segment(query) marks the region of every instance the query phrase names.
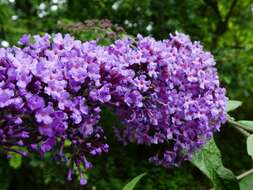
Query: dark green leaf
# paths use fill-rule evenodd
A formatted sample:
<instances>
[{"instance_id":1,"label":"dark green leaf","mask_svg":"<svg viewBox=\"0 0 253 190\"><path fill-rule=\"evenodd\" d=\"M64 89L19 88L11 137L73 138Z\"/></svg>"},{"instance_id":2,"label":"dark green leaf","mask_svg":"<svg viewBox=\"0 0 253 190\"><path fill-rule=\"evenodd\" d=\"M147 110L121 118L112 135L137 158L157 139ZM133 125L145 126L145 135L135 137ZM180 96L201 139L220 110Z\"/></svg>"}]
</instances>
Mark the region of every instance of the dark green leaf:
<instances>
[{"instance_id":1,"label":"dark green leaf","mask_svg":"<svg viewBox=\"0 0 253 190\"><path fill-rule=\"evenodd\" d=\"M9 188L11 177L10 171L6 165L8 165L5 161L0 159L0 190L7 190Z\"/></svg>"},{"instance_id":2,"label":"dark green leaf","mask_svg":"<svg viewBox=\"0 0 253 190\"><path fill-rule=\"evenodd\" d=\"M227 106L227 110L226 108L227 112L232 111L236 109L242 105L242 102L241 101L233 100L229 100Z\"/></svg>"},{"instance_id":3,"label":"dark green leaf","mask_svg":"<svg viewBox=\"0 0 253 190\"><path fill-rule=\"evenodd\" d=\"M146 173L143 173L134 178L128 183L126 185L123 189L124 190L133 190L136 185L142 177L146 175Z\"/></svg>"},{"instance_id":4,"label":"dark green leaf","mask_svg":"<svg viewBox=\"0 0 253 190\"><path fill-rule=\"evenodd\" d=\"M202 149L194 154L192 159L191 162L203 172L212 182L216 190L239 190L239 186L236 180L236 178L232 171L231 171L223 166L222 160L221 158L221 154L213 139L211 139Z\"/></svg>"}]
</instances>

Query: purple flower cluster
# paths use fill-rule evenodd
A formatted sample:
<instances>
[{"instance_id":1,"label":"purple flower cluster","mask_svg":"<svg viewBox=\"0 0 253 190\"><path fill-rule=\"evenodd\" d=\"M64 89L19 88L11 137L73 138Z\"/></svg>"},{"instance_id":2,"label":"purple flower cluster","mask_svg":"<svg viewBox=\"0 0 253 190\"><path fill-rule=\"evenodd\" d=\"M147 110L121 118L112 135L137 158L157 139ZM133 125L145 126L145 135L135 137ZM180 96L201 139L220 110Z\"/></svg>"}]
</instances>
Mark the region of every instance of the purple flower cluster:
<instances>
[{"instance_id":1,"label":"purple flower cluster","mask_svg":"<svg viewBox=\"0 0 253 190\"><path fill-rule=\"evenodd\" d=\"M119 106L117 106L116 111L124 124L124 128L116 129L116 134L123 143L129 142L147 145L162 145L149 159L153 163L167 167L178 166L182 161L190 159L193 152L198 149L210 139L215 131L218 131L222 123L226 122L225 110L227 99L225 95L225 89L221 88L220 86L213 56L209 52L205 52L199 42L192 43L187 35L177 33L166 40L158 41L152 38L139 36L136 45L128 40L121 40L117 42L109 47L109 52L115 55L121 66L125 71L120 73L128 73L127 80L121 80L115 90L116 94L113 96Z\"/></svg>"},{"instance_id":2,"label":"purple flower cluster","mask_svg":"<svg viewBox=\"0 0 253 190\"><path fill-rule=\"evenodd\" d=\"M31 40L29 35L23 36L19 42L22 48L14 47L0 50L0 144L7 153L13 151L23 155L27 154L25 150L36 152L42 156L47 152L54 150L57 158L66 161L70 167L67 179L71 180L76 167L80 175L80 184L86 183L83 173L93 165L86 158L109 151L102 129L99 125L102 106L107 106L120 118L124 127L115 130L120 141L125 144L129 142L146 145L161 145L149 159L156 164L167 167L176 166L184 160L190 159L192 152L200 148L225 121L225 111L226 103L225 90L220 87L214 59L210 53L204 51L202 46L197 42L192 43L187 35L177 33L166 40L160 41L147 37L138 36L136 41L129 39L119 40L109 46L101 46L92 41L83 43L69 35L55 34L51 36L47 34L43 36L36 35ZM70 141L70 147L63 146ZM70 154L64 154L67 148ZM26 147L20 149L15 147Z\"/></svg>"}]
</instances>

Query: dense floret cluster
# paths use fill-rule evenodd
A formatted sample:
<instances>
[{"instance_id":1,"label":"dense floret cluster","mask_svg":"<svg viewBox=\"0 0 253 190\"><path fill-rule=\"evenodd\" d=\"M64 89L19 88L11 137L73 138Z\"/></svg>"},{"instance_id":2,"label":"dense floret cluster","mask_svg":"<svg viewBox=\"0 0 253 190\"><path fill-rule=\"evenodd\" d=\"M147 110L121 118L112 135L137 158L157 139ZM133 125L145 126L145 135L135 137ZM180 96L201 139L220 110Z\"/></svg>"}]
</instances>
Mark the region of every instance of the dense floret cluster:
<instances>
[{"instance_id":1,"label":"dense floret cluster","mask_svg":"<svg viewBox=\"0 0 253 190\"><path fill-rule=\"evenodd\" d=\"M100 46L94 41L82 43L69 35L55 34L51 36L47 34L43 36L36 35L31 40L29 35L24 35L19 42L20 47L13 47L5 49L0 49L0 145L6 153L12 151L25 155L29 152L37 152L42 156L47 152L54 150L56 158L67 162L70 167L68 177L70 181L76 167L80 175L80 183L85 184L86 180L82 174L93 165L86 158L109 151L102 129L99 125L102 106L108 106L120 119L124 127L115 129L117 137L123 144L132 143L147 145L161 145L149 159L156 164L167 167L176 166L184 160L190 159L192 152L200 148L225 121L225 111L226 103L225 90L220 87L213 57L209 52L205 52L202 46L197 42L192 43L187 35L177 33L166 40L160 41L147 37L138 36L136 41L129 39L122 39L108 46ZM68 149L69 156L65 155L66 141L71 145ZM24 147L19 150L15 147Z\"/></svg>"}]
</instances>

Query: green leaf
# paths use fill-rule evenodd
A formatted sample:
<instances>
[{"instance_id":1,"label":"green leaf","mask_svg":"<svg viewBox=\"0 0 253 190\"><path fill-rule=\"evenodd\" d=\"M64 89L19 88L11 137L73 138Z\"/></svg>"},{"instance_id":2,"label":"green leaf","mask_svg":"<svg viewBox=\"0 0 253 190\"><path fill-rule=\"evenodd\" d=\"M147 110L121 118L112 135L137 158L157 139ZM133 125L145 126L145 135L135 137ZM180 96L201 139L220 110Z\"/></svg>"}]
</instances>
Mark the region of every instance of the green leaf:
<instances>
[{"instance_id":1,"label":"green leaf","mask_svg":"<svg viewBox=\"0 0 253 190\"><path fill-rule=\"evenodd\" d=\"M241 101L233 100L229 100L228 102L226 111L228 112L232 111L236 109L242 105L242 102Z\"/></svg>"},{"instance_id":2,"label":"green leaf","mask_svg":"<svg viewBox=\"0 0 253 190\"><path fill-rule=\"evenodd\" d=\"M213 139L211 139L202 149L197 152L194 153L191 162L203 172L212 182L215 188L215 190L239 190L239 186L235 176L232 171L224 167L222 161L221 154Z\"/></svg>"},{"instance_id":3,"label":"green leaf","mask_svg":"<svg viewBox=\"0 0 253 190\"><path fill-rule=\"evenodd\" d=\"M247 151L250 156L253 156L253 135L250 135L247 139Z\"/></svg>"},{"instance_id":4,"label":"green leaf","mask_svg":"<svg viewBox=\"0 0 253 190\"><path fill-rule=\"evenodd\" d=\"M18 154L14 153L13 152L12 156L9 161L9 165L15 169L17 169L21 166L22 162L22 156Z\"/></svg>"},{"instance_id":5,"label":"green leaf","mask_svg":"<svg viewBox=\"0 0 253 190\"><path fill-rule=\"evenodd\" d=\"M239 123L247 127L252 127L253 129L253 121L245 120L242 120L238 121Z\"/></svg>"},{"instance_id":6,"label":"green leaf","mask_svg":"<svg viewBox=\"0 0 253 190\"><path fill-rule=\"evenodd\" d=\"M239 184L240 184L240 190L252 190L253 184L253 173L245 177L241 180Z\"/></svg>"},{"instance_id":7,"label":"green leaf","mask_svg":"<svg viewBox=\"0 0 253 190\"><path fill-rule=\"evenodd\" d=\"M123 189L124 190L133 190L136 185L142 177L146 175L146 173L143 173L134 178L128 183L126 185Z\"/></svg>"}]
</instances>

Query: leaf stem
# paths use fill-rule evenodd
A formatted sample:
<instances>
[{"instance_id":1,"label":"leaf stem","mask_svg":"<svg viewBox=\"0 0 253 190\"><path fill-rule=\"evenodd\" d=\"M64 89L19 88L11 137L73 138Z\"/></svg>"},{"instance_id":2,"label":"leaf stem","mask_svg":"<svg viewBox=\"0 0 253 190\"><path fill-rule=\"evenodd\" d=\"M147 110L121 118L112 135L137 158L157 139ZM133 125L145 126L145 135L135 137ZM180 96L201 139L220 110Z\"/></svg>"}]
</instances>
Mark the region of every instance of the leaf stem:
<instances>
[{"instance_id":1,"label":"leaf stem","mask_svg":"<svg viewBox=\"0 0 253 190\"><path fill-rule=\"evenodd\" d=\"M248 136L251 134L248 132L253 132L253 129L246 127L238 122L234 121L234 119L228 115L227 116L227 122L233 126L239 131L246 136Z\"/></svg>"},{"instance_id":2,"label":"leaf stem","mask_svg":"<svg viewBox=\"0 0 253 190\"><path fill-rule=\"evenodd\" d=\"M250 133L249 133L245 130L241 128L237 127L234 128L245 136L247 137L250 136Z\"/></svg>"}]
</instances>

